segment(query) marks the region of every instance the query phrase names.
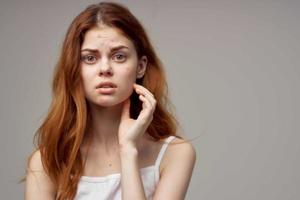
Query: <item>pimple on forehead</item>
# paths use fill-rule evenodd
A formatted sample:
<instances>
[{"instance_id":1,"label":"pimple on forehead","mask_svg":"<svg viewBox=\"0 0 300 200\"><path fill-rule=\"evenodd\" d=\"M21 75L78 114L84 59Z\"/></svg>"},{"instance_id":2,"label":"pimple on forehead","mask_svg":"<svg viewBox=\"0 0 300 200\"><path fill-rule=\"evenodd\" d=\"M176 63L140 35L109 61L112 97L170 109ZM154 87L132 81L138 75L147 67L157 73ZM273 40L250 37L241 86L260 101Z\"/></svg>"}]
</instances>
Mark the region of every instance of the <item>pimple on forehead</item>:
<instances>
[{"instance_id":1,"label":"pimple on forehead","mask_svg":"<svg viewBox=\"0 0 300 200\"><path fill-rule=\"evenodd\" d=\"M98 33L97 35L96 33L96 38L102 40L100 39L104 39L104 41L108 42L112 42L112 43L120 41L122 39L118 39L110 34L102 34Z\"/></svg>"},{"instance_id":2,"label":"pimple on forehead","mask_svg":"<svg viewBox=\"0 0 300 200\"><path fill-rule=\"evenodd\" d=\"M97 34L96 37L99 38L109 38L111 36L109 35Z\"/></svg>"},{"instance_id":3,"label":"pimple on forehead","mask_svg":"<svg viewBox=\"0 0 300 200\"><path fill-rule=\"evenodd\" d=\"M125 46L126 46L131 49L132 48L132 44L131 43L125 36L118 32L114 30L103 30L91 29L87 34L85 37L83 46L90 45L95 46L92 48L111 48L122 45ZM91 48L93 47L88 47Z\"/></svg>"},{"instance_id":4,"label":"pimple on forehead","mask_svg":"<svg viewBox=\"0 0 300 200\"><path fill-rule=\"evenodd\" d=\"M111 38L110 37L110 36L97 35L97 38L100 40L98 41L100 45L115 45L113 44L117 45L130 46L127 41L123 39ZM106 40L101 40L101 39L105 39Z\"/></svg>"},{"instance_id":5,"label":"pimple on forehead","mask_svg":"<svg viewBox=\"0 0 300 200\"><path fill-rule=\"evenodd\" d=\"M119 41L117 40L112 39L102 40L99 38L100 40L97 42L99 46L104 46L102 47L107 46L108 47L113 46L119 44Z\"/></svg>"}]
</instances>

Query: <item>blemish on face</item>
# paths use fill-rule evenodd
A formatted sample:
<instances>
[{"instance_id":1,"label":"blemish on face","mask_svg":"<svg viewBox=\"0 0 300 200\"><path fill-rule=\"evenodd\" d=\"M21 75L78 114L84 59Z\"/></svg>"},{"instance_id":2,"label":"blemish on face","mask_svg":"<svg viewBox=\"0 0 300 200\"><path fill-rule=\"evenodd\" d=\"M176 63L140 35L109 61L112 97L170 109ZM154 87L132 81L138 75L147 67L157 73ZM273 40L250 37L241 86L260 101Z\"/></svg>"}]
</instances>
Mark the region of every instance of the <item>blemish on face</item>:
<instances>
[{"instance_id":1,"label":"blemish on face","mask_svg":"<svg viewBox=\"0 0 300 200\"><path fill-rule=\"evenodd\" d=\"M109 38L109 35L101 35L99 34L95 37L100 38ZM110 40L113 41L115 40Z\"/></svg>"}]
</instances>

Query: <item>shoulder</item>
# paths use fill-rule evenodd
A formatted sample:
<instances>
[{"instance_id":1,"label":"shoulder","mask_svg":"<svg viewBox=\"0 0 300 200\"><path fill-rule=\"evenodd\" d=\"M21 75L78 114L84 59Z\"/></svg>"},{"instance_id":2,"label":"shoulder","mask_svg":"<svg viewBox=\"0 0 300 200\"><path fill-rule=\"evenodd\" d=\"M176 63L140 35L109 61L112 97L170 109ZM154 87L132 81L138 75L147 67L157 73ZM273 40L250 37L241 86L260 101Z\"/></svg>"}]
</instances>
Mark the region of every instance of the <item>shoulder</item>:
<instances>
[{"instance_id":1,"label":"shoulder","mask_svg":"<svg viewBox=\"0 0 300 200\"><path fill-rule=\"evenodd\" d=\"M192 143L191 143L185 139L180 139L182 138L175 137L169 144L171 149L173 146L173 148L178 149L185 150L192 153L193 152L195 153L196 152L194 147Z\"/></svg>"},{"instance_id":2,"label":"shoulder","mask_svg":"<svg viewBox=\"0 0 300 200\"><path fill-rule=\"evenodd\" d=\"M184 139L179 138L175 137L170 143L168 148L170 149L168 150L170 159L177 159L185 157L185 159L194 160L196 159L196 151L192 143L191 143Z\"/></svg>"},{"instance_id":3,"label":"shoulder","mask_svg":"<svg viewBox=\"0 0 300 200\"><path fill-rule=\"evenodd\" d=\"M44 169L42 163L40 150L37 150L33 152L29 157L28 162L28 166L27 166L29 171L44 171Z\"/></svg>"},{"instance_id":4,"label":"shoulder","mask_svg":"<svg viewBox=\"0 0 300 200\"><path fill-rule=\"evenodd\" d=\"M160 174L160 179L156 190L153 199L185 199L185 195L187 191L192 175L196 159L196 152L194 147L191 143L184 139L174 138L169 144L164 157L162 161L162 166L163 168ZM170 190L170 188L176 188L176 190Z\"/></svg>"},{"instance_id":5,"label":"shoulder","mask_svg":"<svg viewBox=\"0 0 300 200\"><path fill-rule=\"evenodd\" d=\"M169 144L163 160L162 163L162 171L165 169L171 168L173 166L178 166L179 163L184 163L184 165L192 167L194 166L196 159L196 152L195 148L192 143L191 143L184 139L179 138L175 137Z\"/></svg>"},{"instance_id":6,"label":"shoulder","mask_svg":"<svg viewBox=\"0 0 300 200\"><path fill-rule=\"evenodd\" d=\"M50 178L45 171L42 163L41 154L39 150L36 150L29 156L28 161L27 168L25 192L25 199L53 199L53 198L55 194L55 187Z\"/></svg>"}]
</instances>

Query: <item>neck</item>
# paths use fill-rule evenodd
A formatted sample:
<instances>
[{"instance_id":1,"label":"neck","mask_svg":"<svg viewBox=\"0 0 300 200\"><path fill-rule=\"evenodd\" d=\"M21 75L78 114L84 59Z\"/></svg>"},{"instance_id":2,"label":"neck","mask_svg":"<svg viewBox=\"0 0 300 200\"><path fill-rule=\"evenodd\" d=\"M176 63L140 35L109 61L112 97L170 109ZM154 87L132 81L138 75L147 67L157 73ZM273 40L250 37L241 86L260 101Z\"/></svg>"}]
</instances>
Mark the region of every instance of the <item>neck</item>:
<instances>
[{"instance_id":1,"label":"neck","mask_svg":"<svg viewBox=\"0 0 300 200\"><path fill-rule=\"evenodd\" d=\"M97 105L91 104L90 105L90 110L92 118L92 127L91 131L92 143L91 142L92 147L97 148L105 149L106 152L110 152L118 147L118 131L120 120L122 109L122 104L120 104L110 107L101 107Z\"/></svg>"}]
</instances>

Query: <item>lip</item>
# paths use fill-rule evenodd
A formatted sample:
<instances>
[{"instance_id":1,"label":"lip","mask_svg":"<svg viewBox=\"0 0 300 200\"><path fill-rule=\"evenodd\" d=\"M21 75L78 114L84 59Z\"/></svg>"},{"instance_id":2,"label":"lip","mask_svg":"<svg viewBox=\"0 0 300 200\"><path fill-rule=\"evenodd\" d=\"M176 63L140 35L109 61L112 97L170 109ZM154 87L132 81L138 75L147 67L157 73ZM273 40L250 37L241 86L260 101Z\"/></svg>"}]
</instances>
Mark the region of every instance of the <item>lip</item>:
<instances>
[{"instance_id":1,"label":"lip","mask_svg":"<svg viewBox=\"0 0 300 200\"><path fill-rule=\"evenodd\" d=\"M117 87L116 84L115 84L111 82L102 82L96 86L96 89L100 88L103 89L107 89L116 88Z\"/></svg>"},{"instance_id":2,"label":"lip","mask_svg":"<svg viewBox=\"0 0 300 200\"><path fill-rule=\"evenodd\" d=\"M105 81L107 82L102 82L96 86L96 90L97 89L99 93L104 94L111 94L115 92L117 87L116 84L115 84L111 82Z\"/></svg>"},{"instance_id":3,"label":"lip","mask_svg":"<svg viewBox=\"0 0 300 200\"><path fill-rule=\"evenodd\" d=\"M113 94L116 90L116 88L114 87L105 88L103 87L99 87L101 88L97 88L97 91L102 94Z\"/></svg>"}]
</instances>

